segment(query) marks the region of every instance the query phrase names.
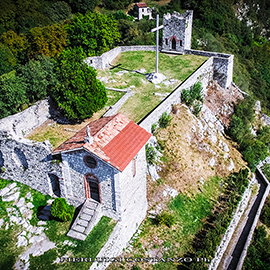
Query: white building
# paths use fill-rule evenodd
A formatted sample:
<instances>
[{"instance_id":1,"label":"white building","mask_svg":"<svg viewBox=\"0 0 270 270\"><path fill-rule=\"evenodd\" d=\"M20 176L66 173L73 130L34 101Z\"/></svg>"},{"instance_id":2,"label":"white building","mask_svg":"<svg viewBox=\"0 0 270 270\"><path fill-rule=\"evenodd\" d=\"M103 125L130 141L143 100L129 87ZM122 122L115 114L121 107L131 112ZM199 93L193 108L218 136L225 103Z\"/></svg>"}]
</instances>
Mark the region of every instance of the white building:
<instances>
[{"instance_id":1,"label":"white building","mask_svg":"<svg viewBox=\"0 0 270 270\"><path fill-rule=\"evenodd\" d=\"M144 16L149 16L149 19L152 19L152 9L147 6L146 3L142 2L138 3L135 3L134 9L138 12L138 18L140 21L143 17Z\"/></svg>"}]
</instances>

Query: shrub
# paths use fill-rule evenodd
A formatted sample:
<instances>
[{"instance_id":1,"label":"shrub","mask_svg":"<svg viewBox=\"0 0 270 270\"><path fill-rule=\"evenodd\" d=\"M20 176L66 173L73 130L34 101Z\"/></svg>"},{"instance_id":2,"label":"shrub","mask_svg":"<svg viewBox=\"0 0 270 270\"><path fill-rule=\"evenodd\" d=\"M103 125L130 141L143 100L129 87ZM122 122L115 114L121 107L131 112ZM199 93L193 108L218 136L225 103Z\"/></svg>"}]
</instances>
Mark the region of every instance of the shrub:
<instances>
[{"instance_id":1,"label":"shrub","mask_svg":"<svg viewBox=\"0 0 270 270\"><path fill-rule=\"evenodd\" d=\"M202 106L200 102L196 102L194 105L193 113L197 118L202 108Z\"/></svg>"},{"instance_id":2,"label":"shrub","mask_svg":"<svg viewBox=\"0 0 270 270\"><path fill-rule=\"evenodd\" d=\"M182 103L184 103L189 106L193 106L193 112L196 117L198 117L199 113L201 110L203 101L202 90L203 90L201 82L197 82L189 89L191 90L183 89L181 95L181 99Z\"/></svg>"},{"instance_id":3,"label":"shrub","mask_svg":"<svg viewBox=\"0 0 270 270\"><path fill-rule=\"evenodd\" d=\"M158 122L161 129L162 128L166 128L170 123L172 119L172 117L166 112L164 112L160 118Z\"/></svg>"},{"instance_id":4,"label":"shrub","mask_svg":"<svg viewBox=\"0 0 270 270\"><path fill-rule=\"evenodd\" d=\"M148 164L153 165L155 164L156 154L155 148L152 146L148 144L146 144L146 159Z\"/></svg>"},{"instance_id":5,"label":"shrub","mask_svg":"<svg viewBox=\"0 0 270 270\"><path fill-rule=\"evenodd\" d=\"M155 134L155 133L157 129L157 123L154 123L151 128L151 133L154 134Z\"/></svg>"},{"instance_id":6,"label":"shrub","mask_svg":"<svg viewBox=\"0 0 270 270\"><path fill-rule=\"evenodd\" d=\"M52 204L51 211L51 213L54 217L64 221L69 221L71 220L75 210L74 206L70 205L68 205L65 198L56 198Z\"/></svg>"},{"instance_id":7,"label":"shrub","mask_svg":"<svg viewBox=\"0 0 270 270\"><path fill-rule=\"evenodd\" d=\"M162 212L162 213L156 216L156 219L159 224L164 224L168 226L169 227L173 226L175 224L175 220L174 216L166 212Z\"/></svg>"},{"instance_id":8,"label":"shrub","mask_svg":"<svg viewBox=\"0 0 270 270\"><path fill-rule=\"evenodd\" d=\"M262 210L262 212L260 216L260 220L268 227L270 228L270 200L268 199L264 206Z\"/></svg>"}]
</instances>

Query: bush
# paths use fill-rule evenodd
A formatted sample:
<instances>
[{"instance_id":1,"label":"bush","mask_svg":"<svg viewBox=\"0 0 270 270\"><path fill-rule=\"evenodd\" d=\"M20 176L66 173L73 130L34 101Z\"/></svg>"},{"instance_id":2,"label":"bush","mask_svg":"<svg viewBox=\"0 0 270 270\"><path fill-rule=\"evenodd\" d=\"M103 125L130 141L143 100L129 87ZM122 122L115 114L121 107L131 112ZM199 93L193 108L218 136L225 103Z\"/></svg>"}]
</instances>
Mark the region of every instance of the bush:
<instances>
[{"instance_id":1,"label":"bush","mask_svg":"<svg viewBox=\"0 0 270 270\"><path fill-rule=\"evenodd\" d=\"M201 82L197 82L189 89L191 90L183 89L181 95L181 102L189 106L193 106L193 112L196 117L198 117L200 110L201 112L203 100L202 91L203 90Z\"/></svg>"},{"instance_id":2,"label":"bush","mask_svg":"<svg viewBox=\"0 0 270 270\"><path fill-rule=\"evenodd\" d=\"M157 123L154 123L151 128L151 133L154 134L156 132L157 128Z\"/></svg>"},{"instance_id":3,"label":"bush","mask_svg":"<svg viewBox=\"0 0 270 270\"><path fill-rule=\"evenodd\" d=\"M159 224L164 224L168 226L168 227L172 227L175 223L175 219L174 216L166 212L162 212L162 213L156 216L156 219Z\"/></svg>"},{"instance_id":4,"label":"bush","mask_svg":"<svg viewBox=\"0 0 270 270\"><path fill-rule=\"evenodd\" d=\"M75 210L74 206L70 205L68 205L65 198L56 198L52 204L51 211L51 213L54 217L64 221L70 221L72 218Z\"/></svg>"},{"instance_id":5,"label":"bush","mask_svg":"<svg viewBox=\"0 0 270 270\"><path fill-rule=\"evenodd\" d=\"M172 117L166 112L164 112L160 118L158 122L159 123L159 127L162 128L166 128L170 123L172 119Z\"/></svg>"},{"instance_id":6,"label":"bush","mask_svg":"<svg viewBox=\"0 0 270 270\"><path fill-rule=\"evenodd\" d=\"M154 147L147 144L146 145L146 159L148 164L153 165L155 164L156 154L155 148Z\"/></svg>"},{"instance_id":7,"label":"bush","mask_svg":"<svg viewBox=\"0 0 270 270\"><path fill-rule=\"evenodd\" d=\"M264 206L262 210L262 212L260 216L260 219L262 222L263 223L268 227L270 228L270 200L268 199Z\"/></svg>"},{"instance_id":8,"label":"bush","mask_svg":"<svg viewBox=\"0 0 270 270\"><path fill-rule=\"evenodd\" d=\"M194 104L193 113L197 118L202 108L202 106L200 102L197 102Z\"/></svg>"}]
</instances>

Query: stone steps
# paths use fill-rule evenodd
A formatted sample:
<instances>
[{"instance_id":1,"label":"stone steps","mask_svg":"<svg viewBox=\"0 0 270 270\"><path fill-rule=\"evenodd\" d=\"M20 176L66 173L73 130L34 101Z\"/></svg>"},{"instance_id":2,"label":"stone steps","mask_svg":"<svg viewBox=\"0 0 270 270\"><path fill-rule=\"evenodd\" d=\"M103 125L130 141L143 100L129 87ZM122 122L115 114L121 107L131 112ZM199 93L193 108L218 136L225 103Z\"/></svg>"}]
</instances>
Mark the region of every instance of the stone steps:
<instances>
[{"instance_id":1,"label":"stone steps","mask_svg":"<svg viewBox=\"0 0 270 270\"><path fill-rule=\"evenodd\" d=\"M67 236L80 240L85 240L87 236L100 219L102 213L101 204L91 199L87 199L84 203L70 230L67 234Z\"/></svg>"}]
</instances>

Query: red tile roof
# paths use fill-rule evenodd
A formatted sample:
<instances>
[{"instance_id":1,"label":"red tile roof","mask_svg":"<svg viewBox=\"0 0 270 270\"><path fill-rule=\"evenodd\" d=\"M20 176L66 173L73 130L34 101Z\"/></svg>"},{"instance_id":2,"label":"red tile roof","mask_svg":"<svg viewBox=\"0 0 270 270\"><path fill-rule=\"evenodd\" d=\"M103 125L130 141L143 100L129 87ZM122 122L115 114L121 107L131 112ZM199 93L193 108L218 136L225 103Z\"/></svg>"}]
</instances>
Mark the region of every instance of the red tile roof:
<instances>
[{"instance_id":1,"label":"red tile roof","mask_svg":"<svg viewBox=\"0 0 270 270\"><path fill-rule=\"evenodd\" d=\"M80 148L84 148L93 153L122 172L152 135L120 113L116 115L102 118L94 121L88 124L90 128L91 136L93 136L94 141L92 144L84 143L84 139L86 136L86 126L69 139L54 150L52 154L60 153L64 151L72 151Z\"/></svg>"},{"instance_id":2,"label":"red tile roof","mask_svg":"<svg viewBox=\"0 0 270 270\"><path fill-rule=\"evenodd\" d=\"M140 8L147 8L147 7L146 3L142 2L138 3L135 4Z\"/></svg>"}]
</instances>

